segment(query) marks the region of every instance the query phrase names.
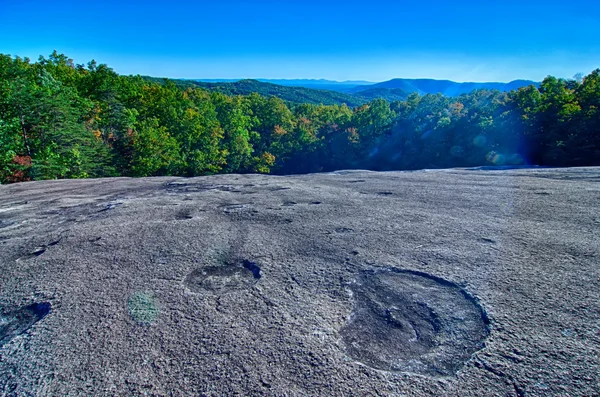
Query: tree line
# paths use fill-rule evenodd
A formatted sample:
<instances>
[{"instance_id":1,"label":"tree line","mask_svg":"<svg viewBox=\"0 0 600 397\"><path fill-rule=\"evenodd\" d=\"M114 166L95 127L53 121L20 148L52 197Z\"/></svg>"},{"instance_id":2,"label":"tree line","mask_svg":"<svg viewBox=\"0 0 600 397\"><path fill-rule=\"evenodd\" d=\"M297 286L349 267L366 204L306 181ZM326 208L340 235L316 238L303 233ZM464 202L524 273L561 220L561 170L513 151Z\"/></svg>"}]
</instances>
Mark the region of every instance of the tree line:
<instances>
[{"instance_id":1,"label":"tree line","mask_svg":"<svg viewBox=\"0 0 600 397\"><path fill-rule=\"evenodd\" d=\"M227 95L198 88L177 86L173 81L152 82L140 76L121 76L106 65L92 61L85 65L75 64L66 55L55 53L34 63L26 58L0 54L0 183L43 179L169 175L192 176L220 173L270 173L285 174L327 171L352 168L384 170L530 164L554 166L600 165L600 68L581 78L562 79L549 76L537 87L533 85L506 93L492 90L478 90L456 97L410 94L406 100L389 102L379 98L355 107L288 102L274 96L248 95Z\"/></svg>"},{"instance_id":2,"label":"tree line","mask_svg":"<svg viewBox=\"0 0 600 397\"><path fill-rule=\"evenodd\" d=\"M198 88L210 91L219 92L230 96L243 95L248 95L252 93L257 93L262 96L275 96L282 99L287 102L331 105L344 103L350 106L358 106L366 103L374 98L328 90L315 89L292 86L286 86L249 79L232 82L205 82L183 79L168 79L184 90L190 88ZM143 76L143 78L149 81L163 84L166 79L153 77Z\"/></svg>"}]
</instances>

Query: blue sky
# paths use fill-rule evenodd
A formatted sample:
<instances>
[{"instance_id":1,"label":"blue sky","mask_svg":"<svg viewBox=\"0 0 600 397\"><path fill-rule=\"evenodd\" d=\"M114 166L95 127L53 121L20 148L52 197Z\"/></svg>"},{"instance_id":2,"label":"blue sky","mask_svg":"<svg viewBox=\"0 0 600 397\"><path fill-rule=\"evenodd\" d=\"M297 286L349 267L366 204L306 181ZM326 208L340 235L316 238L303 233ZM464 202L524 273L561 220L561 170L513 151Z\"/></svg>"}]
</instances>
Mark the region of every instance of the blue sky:
<instances>
[{"instance_id":1,"label":"blue sky","mask_svg":"<svg viewBox=\"0 0 600 397\"><path fill-rule=\"evenodd\" d=\"M84 64L92 59L106 63L120 73L180 78L312 78L381 81L397 77L450 79L457 81L509 81L517 78L539 80L548 75L570 77L579 72L586 74L600 66L600 2L575 0L517 1L400 1L255 0L185 1L82 1L0 0L0 52L37 59L40 54L48 55L55 49Z\"/></svg>"}]
</instances>

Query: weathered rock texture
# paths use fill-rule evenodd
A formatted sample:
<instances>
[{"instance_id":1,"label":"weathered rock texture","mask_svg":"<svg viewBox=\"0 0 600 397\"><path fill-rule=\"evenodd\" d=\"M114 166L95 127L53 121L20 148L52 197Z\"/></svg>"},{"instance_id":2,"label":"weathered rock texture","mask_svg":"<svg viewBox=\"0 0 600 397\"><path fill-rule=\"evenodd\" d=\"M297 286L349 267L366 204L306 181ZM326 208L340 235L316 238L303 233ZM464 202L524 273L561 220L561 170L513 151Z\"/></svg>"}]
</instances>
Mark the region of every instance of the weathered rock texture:
<instances>
[{"instance_id":1,"label":"weathered rock texture","mask_svg":"<svg viewBox=\"0 0 600 397\"><path fill-rule=\"evenodd\" d=\"M485 170L452 170L380 173L361 171L295 176L234 175L193 178L164 178L49 181L0 186L0 395L9 396L235 396L591 396L600 394L600 168L571 169Z\"/></svg>"}]
</instances>

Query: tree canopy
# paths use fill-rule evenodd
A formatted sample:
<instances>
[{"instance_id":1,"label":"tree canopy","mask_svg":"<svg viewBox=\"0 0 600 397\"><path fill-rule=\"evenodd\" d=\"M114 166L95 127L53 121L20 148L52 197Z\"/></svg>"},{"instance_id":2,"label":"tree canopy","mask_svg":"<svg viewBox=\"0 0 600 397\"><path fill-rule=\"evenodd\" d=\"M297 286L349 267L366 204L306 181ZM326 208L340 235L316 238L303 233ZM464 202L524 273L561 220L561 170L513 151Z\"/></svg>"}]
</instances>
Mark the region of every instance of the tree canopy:
<instances>
[{"instance_id":1,"label":"tree canopy","mask_svg":"<svg viewBox=\"0 0 600 397\"><path fill-rule=\"evenodd\" d=\"M349 105L315 103L319 98L285 100L260 90L242 95L235 91L225 93L195 84L184 85L168 80L119 75L106 65L92 61L85 65L74 64L67 56L55 52L47 58L42 57L37 61L0 54L0 179L2 183L42 179L124 176L178 175L191 176L218 173L299 173L351 168L390 170L490 165L529 164L560 166L600 165L600 68L585 77L571 80L548 77L537 87L533 85L506 93L492 90L475 90L457 97L412 94L391 102L380 98Z\"/></svg>"}]
</instances>

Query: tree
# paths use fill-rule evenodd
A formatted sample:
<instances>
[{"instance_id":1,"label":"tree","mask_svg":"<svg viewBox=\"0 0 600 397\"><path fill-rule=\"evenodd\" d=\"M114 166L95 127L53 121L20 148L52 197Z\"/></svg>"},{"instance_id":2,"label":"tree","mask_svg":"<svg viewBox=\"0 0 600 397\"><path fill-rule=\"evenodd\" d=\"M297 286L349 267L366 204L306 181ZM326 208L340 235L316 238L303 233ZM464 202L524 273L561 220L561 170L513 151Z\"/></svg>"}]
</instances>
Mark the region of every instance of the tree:
<instances>
[{"instance_id":1,"label":"tree","mask_svg":"<svg viewBox=\"0 0 600 397\"><path fill-rule=\"evenodd\" d=\"M160 127L158 119L154 118L140 122L132 136L132 153L131 168L133 176L172 175L180 166L181 157L179 144L168 132L165 127Z\"/></svg>"},{"instance_id":2,"label":"tree","mask_svg":"<svg viewBox=\"0 0 600 397\"><path fill-rule=\"evenodd\" d=\"M215 106L218 121L223 131L223 136L222 145L226 150L223 172L238 172L245 171L250 165L252 154L254 150L250 140L250 131L252 127L252 119L246 102L240 97L231 97L218 93L212 93L211 99Z\"/></svg>"},{"instance_id":3,"label":"tree","mask_svg":"<svg viewBox=\"0 0 600 397\"><path fill-rule=\"evenodd\" d=\"M274 97L266 98L256 94L252 94L247 97L247 104L252 116L252 120L253 132L250 133L250 142L254 149L254 156L251 161L256 164L252 167L255 172L265 172L273 167L281 167L285 162L290 154L289 149L285 143L287 134L293 130L295 124L292 113L285 103L281 99Z\"/></svg>"}]
</instances>

